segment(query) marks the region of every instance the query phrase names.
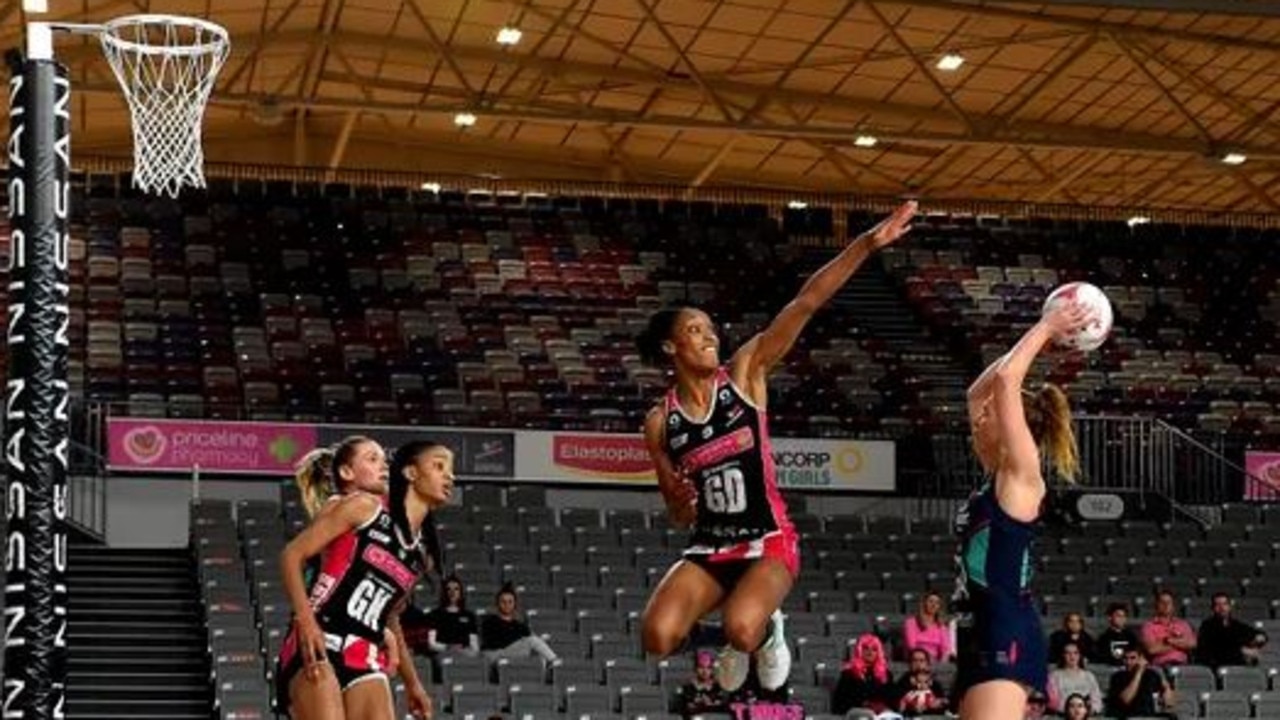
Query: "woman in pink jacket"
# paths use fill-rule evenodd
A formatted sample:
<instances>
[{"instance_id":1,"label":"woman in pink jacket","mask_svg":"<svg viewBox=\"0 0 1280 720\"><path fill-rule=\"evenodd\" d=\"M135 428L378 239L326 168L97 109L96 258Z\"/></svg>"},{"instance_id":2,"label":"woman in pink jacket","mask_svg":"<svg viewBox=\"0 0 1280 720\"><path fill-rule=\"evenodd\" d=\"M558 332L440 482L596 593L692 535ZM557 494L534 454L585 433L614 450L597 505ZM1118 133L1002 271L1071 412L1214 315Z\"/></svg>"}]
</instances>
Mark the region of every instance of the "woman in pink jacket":
<instances>
[{"instance_id":1,"label":"woman in pink jacket","mask_svg":"<svg viewBox=\"0 0 1280 720\"><path fill-rule=\"evenodd\" d=\"M947 662L953 658L954 648L952 628L942 612L943 600L937 592L929 591L921 597L917 612L906 619L904 623L904 652L909 655L911 651L918 649L925 651L933 662Z\"/></svg>"}]
</instances>

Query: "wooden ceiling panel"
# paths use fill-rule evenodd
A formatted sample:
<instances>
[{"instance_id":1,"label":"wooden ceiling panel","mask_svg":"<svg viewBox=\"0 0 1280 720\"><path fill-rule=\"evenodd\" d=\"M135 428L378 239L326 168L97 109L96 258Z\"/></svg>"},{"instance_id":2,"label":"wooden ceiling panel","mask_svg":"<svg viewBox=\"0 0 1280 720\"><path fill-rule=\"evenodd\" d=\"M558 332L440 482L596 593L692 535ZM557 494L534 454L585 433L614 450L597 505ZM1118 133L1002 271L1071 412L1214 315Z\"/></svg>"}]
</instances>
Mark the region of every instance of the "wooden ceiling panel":
<instances>
[{"instance_id":1,"label":"wooden ceiling panel","mask_svg":"<svg viewBox=\"0 0 1280 720\"><path fill-rule=\"evenodd\" d=\"M1010 89L1017 88L1021 83L1026 81L1027 73L1015 70L1009 70L988 66L979 68L966 75L963 80L964 89L974 91L987 91L1003 93L1008 93Z\"/></svg>"},{"instance_id":2,"label":"wooden ceiling panel","mask_svg":"<svg viewBox=\"0 0 1280 720\"><path fill-rule=\"evenodd\" d=\"M717 30L750 34L754 35L764 30L776 11L776 7L771 4L760 7L753 7L733 2L726 2L719 5L707 22L707 27Z\"/></svg>"},{"instance_id":3,"label":"wooden ceiling panel","mask_svg":"<svg viewBox=\"0 0 1280 720\"><path fill-rule=\"evenodd\" d=\"M655 11L656 16L664 23L694 28L703 26L716 11L717 3L706 0L662 0L658 3L653 0L646 0Z\"/></svg>"},{"instance_id":4,"label":"wooden ceiling panel","mask_svg":"<svg viewBox=\"0 0 1280 720\"><path fill-rule=\"evenodd\" d=\"M813 42L825 29L831 22L831 14L817 15L804 14L788 11L780 14L770 27L770 34L781 39L798 41L807 45Z\"/></svg>"},{"instance_id":5,"label":"wooden ceiling panel","mask_svg":"<svg viewBox=\"0 0 1280 720\"><path fill-rule=\"evenodd\" d=\"M871 19L843 19L828 35L824 45L829 48L841 50L869 50L878 46L886 38L883 32Z\"/></svg>"},{"instance_id":6,"label":"wooden ceiling panel","mask_svg":"<svg viewBox=\"0 0 1280 720\"><path fill-rule=\"evenodd\" d=\"M754 41L748 51L754 61L770 63L792 62L800 57L806 47L805 43L778 38L760 37Z\"/></svg>"},{"instance_id":7,"label":"wooden ceiling panel","mask_svg":"<svg viewBox=\"0 0 1280 720\"><path fill-rule=\"evenodd\" d=\"M1006 99L1006 95L997 89L987 90L966 87L952 94L952 95L965 109L967 113L982 115L991 114Z\"/></svg>"},{"instance_id":8,"label":"wooden ceiling panel","mask_svg":"<svg viewBox=\"0 0 1280 720\"><path fill-rule=\"evenodd\" d=\"M753 36L743 33L722 31L708 28L700 33L690 48L690 52L702 56L737 59L741 57L750 47L753 41Z\"/></svg>"},{"instance_id":9,"label":"wooden ceiling panel","mask_svg":"<svg viewBox=\"0 0 1280 720\"><path fill-rule=\"evenodd\" d=\"M1131 196L1158 206L1246 207L1280 213L1230 173L1246 171L1258 186L1274 185L1280 161L1280 87L1280 19L1021 2L983 6L950 0L727 0L403 0L342 0L340 13L322 16L332 3L304 0L286 14L286 0L217 2L212 18L232 28L234 53L206 117L213 161L279 150L270 162L292 163L292 142L262 142L263 130L249 121L265 94L276 94L284 114L306 108L312 162L324 162L348 111L365 110L350 157L402 167L423 161L397 156L393 148L407 142L461 170L468 152L486 172L602 178L626 161L626 177L690 183L708 166L707 182L847 189L854 174L859 187L899 193L909 180L925 193L1024 200L1128 202ZM91 43L61 38L58 49L77 81L75 128L88 147L121 152L129 143L127 114L99 52ZM1200 158L1207 146L1237 148L1251 158L1242 171ZM149 0L153 12L204 12L205 0ZM526 35L509 50L494 43L498 27L517 23ZM456 108L477 106L478 126L462 133L451 122ZM955 49L967 60L957 73L935 71L937 55ZM69 21L99 21L120 8L90 3L87 15L66 10ZM850 146L858 133L875 133L882 141L872 150ZM18 46L20 27L0 26L0 45ZM388 125L403 129L392 144L375 139ZM329 53L312 51L312 40L328 33ZM291 138L291 127L272 131Z\"/></svg>"}]
</instances>

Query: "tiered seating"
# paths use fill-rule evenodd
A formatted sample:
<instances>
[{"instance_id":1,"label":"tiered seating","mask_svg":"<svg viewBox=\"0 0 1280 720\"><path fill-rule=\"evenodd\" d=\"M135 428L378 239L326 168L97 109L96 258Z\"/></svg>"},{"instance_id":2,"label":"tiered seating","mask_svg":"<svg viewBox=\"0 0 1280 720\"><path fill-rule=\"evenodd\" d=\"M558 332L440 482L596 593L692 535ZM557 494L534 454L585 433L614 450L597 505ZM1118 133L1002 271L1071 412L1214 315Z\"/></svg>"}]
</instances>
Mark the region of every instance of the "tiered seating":
<instances>
[{"instance_id":1,"label":"tiered seating","mask_svg":"<svg viewBox=\"0 0 1280 720\"><path fill-rule=\"evenodd\" d=\"M182 201L91 198L79 203L83 216L73 248L74 280L73 375L84 369L87 398L123 404L132 414L319 421L620 429L634 429L664 380L661 371L641 366L632 344L651 311L669 303L692 302L708 307L725 326L727 338L740 341L766 321L794 290L800 276L775 247L786 238L763 208L620 200L433 194L373 194L303 186L282 188L243 185ZM778 430L828 435L881 430L892 417L874 384L887 368L841 318L830 317L823 332L808 340L778 380Z\"/></svg>"},{"instance_id":2,"label":"tiered seating","mask_svg":"<svg viewBox=\"0 0 1280 720\"><path fill-rule=\"evenodd\" d=\"M257 614L272 606L251 591L245 552L253 547L243 542L232 515L230 503L223 501L203 501L192 505L191 520L192 543L197 559L201 586L207 617L216 698L223 718L272 718L266 661L263 656L264 647L259 632L261 618ZM247 518L255 517L252 509L242 509L240 528L245 527ZM276 531L276 548L281 546L280 533ZM287 616L277 627L283 628L287 622Z\"/></svg>"},{"instance_id":3,"label":"tiered seating","mask_svg":"<svg viewBox=\"0 0 1280 720\"><path fill-rule=\"evenodd\" d=\"M1048 373L1052 379L1068 383L1085 409L1126 414L1156 414L1184 427L1272 436L1280 434L1280 415L1276 415L1275 344L1275 274L1265 262L1269 237L1255 230L1173 226L1128 226L1122 223L1085 223L939 215L928 218L908 248L890 250L885 260L928 324L952 338L954 346L987 360L1006 349L1021 331L1036 318L1047 292L1060 282L1081 279L1103 286L1116 310L1116 338L1096 354L1061 357Z\"/></svg>"},{"instance_id":4,"label":"tiered seating","mask_svg":"<svg viewBox=\"0 0 1280 720\"><path fill-rule=\"evenodd\" d=\"M493 673L479 660L448 658L431 688L435 701L457 715L501 710L551 717L574 716L588 706L594 718L604 706L624 715L665 713L676 688L690 677L689 659L645 660L638 641L640 613L648 594L686 543L683 532L668 529L662 511L546 508L540 486L467 487L464 506L446 508L438 516L448 568L463 578L475 609L487 604L504 581L516 584L531 627L546 638L562 659L547 670L537 661L505 663ZM1280 558L1280 519L1247 506L1232 506L1222 513L1231 520L1207 533L1184 525L1165 527L1143 522L1052 529L1041 544L1037 581L1047 632L1055 630L1065 612L1083 612L1092 631L1101 630L1108 602L1129 602L1135 623L1147 618L1153 589L1170 588L1182 600L1181 614L1196 619L1208 614L1210 594L1222 589L1236 599L1236 614L1275 636L1280 628L1280 585L1266 570ZM877 632L898 652L902 620L928 588L948 593L954 580L946 522L853 516L816 517L799 510L793 514L803 536L803 571L785 606L796 659L790 686L812 714L823 713L851 641L864 632ZM305 523L294 489L286 484L281 504L241 502L232 521L230 505L205 501L193 509L193 540L199 559L217 681L224 712L257 713L265 696L269 670L288 622L288 607L281 591L275 559L287 534ZM1247 708L1270 708L1280 694L1267 669L1280 667L1280 646L1267 646L1259 669L1228 668L1215 674L1194 665L1181 670L1175 681L1188 690L1190 717L1203 716L1243 691ZM430 608L435 597L419 589L417 603ZM955 668L943 663L937 671L948 682ZM431 679L430 665L423 663L419 674Z\"/></svg>"}]
</instances>

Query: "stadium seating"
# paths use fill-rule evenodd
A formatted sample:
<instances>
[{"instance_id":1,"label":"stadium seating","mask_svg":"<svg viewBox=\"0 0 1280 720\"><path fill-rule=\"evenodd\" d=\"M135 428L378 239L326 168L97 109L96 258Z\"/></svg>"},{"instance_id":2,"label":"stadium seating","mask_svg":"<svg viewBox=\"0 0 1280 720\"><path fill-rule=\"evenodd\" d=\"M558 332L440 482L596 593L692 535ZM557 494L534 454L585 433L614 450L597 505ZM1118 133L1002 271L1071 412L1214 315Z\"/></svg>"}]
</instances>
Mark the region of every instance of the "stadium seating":
<instances>
[{"instance_id":1,"label":"stadium seating","mask_svg":"<svg viewBox=\"0 0 1280 720\"><path fill-rule=\"evenodd\" d=\"M547 546L541 552L564 568L576 568L575 585L559 588L546 573L521 580L499 547L485 540L513 500L523 503L536 494L515 484L505 491L475 488L474 500L494 503L448 507L438 514L448 568L461 574L478 612L503 581L516 580L530 626L549 640L561 658L547 669L538 661L507 661L491 672L481 661L449 657L435 677L430 692L454 716L502 711L558 718L609 708L627 717L668 713L675 690L690 677L689 658L644 659L638 644L639 605L622 601L644 595L623 582L653 582L677 554L682 540L659 525L621 528L610 523L593 507L535 513L505 532L534 552L532 540L571 528L594 543L629 551L638 531L648 543L662 538L661 552L630 555L636 563L621 575L571 546ZM1042 595L1046 634L1057 628L1064 613L1082 612L1091 631L1102 629L1106 604L1117 599L1130 603L1135 623L1146 618L1152 589L1180 582L1181 613L1190 619L1208 615L1209 595L1221 587L1237 598L1237 614L1274 636L1280 623L1274 598L1279 594L1264 577L1237 575L1234 560L1272 559L1280 542L1280 524L1256 525L1247 541L1226 526L1203 532L1191 527L1132 522L1109 537L1088 527L1053 528L1042 544L1037 583ZM864 631L881 634L897 657L902 620L936 576L950 577L950 562L944 553L916 553L921 535L936 529L937 522L854 516L815 517L794 507L799 523L813 529L803 537L805 568L785 607L796 660L790 683L792 695L812 717L824 713L851 641ZM194 511L193 543L199 563L219 698L223 709L259 710L267 700L270 671L289 617L274 560L288 534L302 526L303 515L295 488L284 484L280 503L242 502L231 505L204 500ZM1172 675L1190 717L1265 717L1280 697L1275 668L1280 668L1280 647L1267 646L1259 667L1210 669L1190 664ZM942 679L954 678L954 666L944 663L935 668ZM429 608L435 599L421 587L416 601ZM418 668L423 678L433 678L429 662Z\"/></svg>"},{"instance_id":2,"label":"stadium seating","mask_svg":"<svg viewBox=\"0 0 1280 720\"><path fill-rule=\"evenodd\" d=\"M772 216L766 207L640 200L422 192L243 182L217 184L208 195L175 201L97 195L78 201L72 248L72 380L90 401L107 401L135 415L631 430L663 382L662 372L641 366L631 343L650 311L666 304L693 301L719 320L731 345L762 326L831 251L808 243L812 227ZM955 215L928 215L905 243L870 264L813 324L772 384L773 427L781 434L895 436L963 430L963 380L1037 315L1046 291L1063 280L1087 279L1106 288L1117 309L1117 338L1098 354L1062 357L1047 375L1070 384L1078 404L1088 410L1158 415L1181 427L1267 438L1280 437L1280 357L1273 337L1280 299L1263 253L1272 231ZM849 217L850 228L869 226L877 218L859 211Z\"/></svg>"}]
</instances>

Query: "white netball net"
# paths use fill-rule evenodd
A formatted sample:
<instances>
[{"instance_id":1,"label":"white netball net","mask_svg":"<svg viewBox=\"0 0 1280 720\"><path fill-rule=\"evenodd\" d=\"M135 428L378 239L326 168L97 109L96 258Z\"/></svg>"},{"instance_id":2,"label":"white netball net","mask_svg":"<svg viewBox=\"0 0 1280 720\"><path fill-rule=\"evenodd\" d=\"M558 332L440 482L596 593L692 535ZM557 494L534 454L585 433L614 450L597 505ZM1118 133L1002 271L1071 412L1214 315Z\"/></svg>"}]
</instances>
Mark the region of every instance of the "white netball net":
<instances>
[{"instance_id":1,"label":"white netball net","mask_svg":"<svg viewBox=\"0 0 1280 720\"><path fill-rule=\"evenodd\" d=\"M229 53L229 38L225 28L197 18L162 15L133 15L116 19L106 24L99 36L105 53L126 96L130 108L134 151L133 185L144 191L176 197L183 187L205 188L202 122L213 84Z\"/></svg>"}]
</instances>

